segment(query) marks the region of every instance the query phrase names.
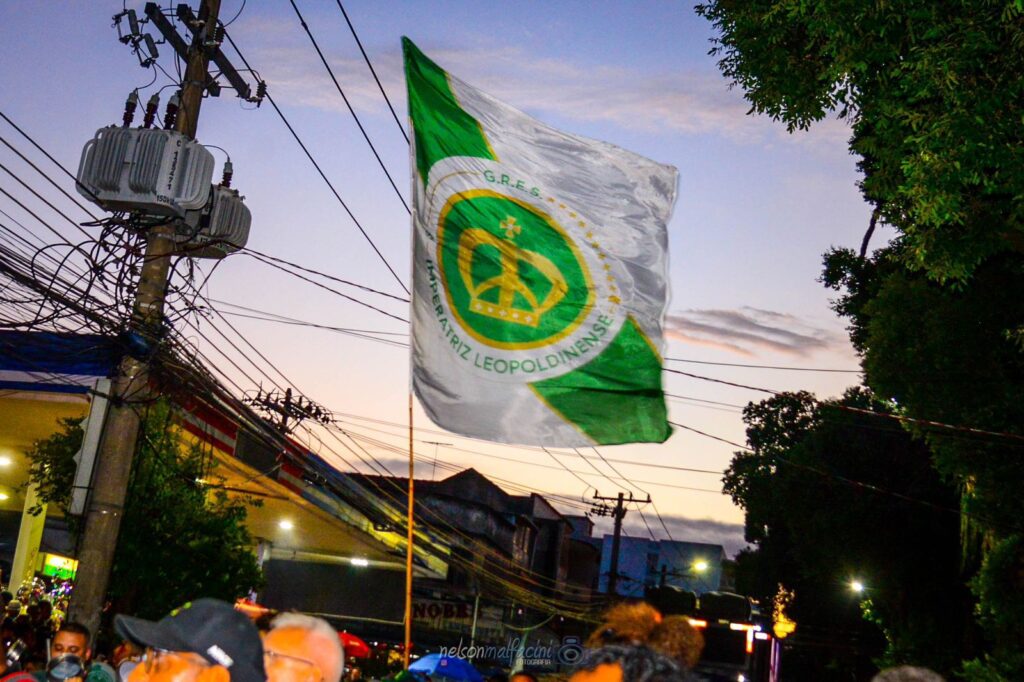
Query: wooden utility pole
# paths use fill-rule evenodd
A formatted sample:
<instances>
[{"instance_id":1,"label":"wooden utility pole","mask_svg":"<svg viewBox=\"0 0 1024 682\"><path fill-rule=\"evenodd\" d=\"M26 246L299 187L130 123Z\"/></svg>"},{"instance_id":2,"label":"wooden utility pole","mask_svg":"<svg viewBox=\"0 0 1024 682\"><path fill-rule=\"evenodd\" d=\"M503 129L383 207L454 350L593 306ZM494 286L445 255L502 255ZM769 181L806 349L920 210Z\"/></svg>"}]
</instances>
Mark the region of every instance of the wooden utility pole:
<instances>
[{"instance_id":1,"label":"wooden utility pole","mask_svg":"<svg viewBox=\"0 0 1024 682\"><path fill-rule=\"evenodd\" d=\"M403 653L403 669L408 670L411 658L412 634L413 563L414 555L414 503L415 499L414 484L414 440L413 417L413 395L410 388L408 410L409 442L409 466L408 489L407 531L406 572Z\"/></svg>"},{"instance_id":2,"label":"wooden utility pole","mask_svg":"<svg viewBox=\"0 0 1024 682\"><path fill-rule=\"evenodd\" d=\"M87 626L93 634L97 632L109 582L140 425L140 415L136 407L149 396L149 359L126 356L122 361L112 385L111 405L98 451L79 558L79 567L70 607L70 618ZM147 233L147 244L131 321L131 331L145 340L151 349L159 343L170 262L175 249L173 226L166 224L149 229ZM214 30L219 14L220 0L202 0L199 13L199 22L188 52L187 67L175 130L194 139L205 86Z\"/></svg>"},{"instance_id":3,"label":"wooden utility pole","mask_svg":"<svg viewBox=\"0 0 1024 682\"><path fill-rule=\"evenodd\" d=\"M617 596L618 568L621 539L622 522L626 513L625 504L634 502L648 504L652 501L649 494L646 500L636 500L630 491L628 500L623 492L619 492L615 498L609 497L602 497L595 493L594 499L605 501L616 501L616 506L611 512L614 519L614 526L608 585L608 594Z\"/></svg>"}]
</instances>

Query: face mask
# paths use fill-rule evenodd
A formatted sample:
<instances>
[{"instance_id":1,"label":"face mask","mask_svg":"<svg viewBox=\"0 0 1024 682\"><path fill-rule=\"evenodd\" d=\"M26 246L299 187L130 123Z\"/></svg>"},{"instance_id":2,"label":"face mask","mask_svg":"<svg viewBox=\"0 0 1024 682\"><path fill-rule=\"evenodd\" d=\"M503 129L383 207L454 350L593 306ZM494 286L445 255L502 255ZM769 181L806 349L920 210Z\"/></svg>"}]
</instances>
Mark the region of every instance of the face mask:
<instances>
[{"instance_id":1,"label":"face mask","mask_svg":"<svg viewBox=\"0 0 1024 682\"><path fill-rule=\"evenodd\" d=\"M78 656L71 654L67 654L51 659L47 666L47 678L52 682L62 682L74 678L83 678L85 675L85 665L83 659Z\"/></svg>"}]
</instances>

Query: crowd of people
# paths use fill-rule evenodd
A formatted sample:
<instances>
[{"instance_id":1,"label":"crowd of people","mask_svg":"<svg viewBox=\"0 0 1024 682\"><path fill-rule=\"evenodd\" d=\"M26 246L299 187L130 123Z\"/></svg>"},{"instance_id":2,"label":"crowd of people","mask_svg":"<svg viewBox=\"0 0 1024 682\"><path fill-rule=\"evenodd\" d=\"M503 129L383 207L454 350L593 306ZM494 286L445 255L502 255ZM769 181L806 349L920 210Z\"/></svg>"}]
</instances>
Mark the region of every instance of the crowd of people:
<instances>
[{"instance_id":1,"label":"crowd of people","mask_svg":"<svg viewBox=\"0 0 1024 682\"><path fill-rule=\"evenodd\" d=\"M0 682L341 682L345 671L344 649L336 631L323 619L296 613L282 613L272 620L262 632L250 618L227 603L212 599L200 599L182 606L157 622L118 614L113 627L121 642L107 661L93 656L91 632L76 622L57 623L47 602L34 603L30 611L6 593L2 597L18 607L9 608L3 624L5 646L0 651ZM692 672L700 657L704 639L682 616L664 616L645 603L614 606L588 640L586 652L569 678L570 682L684 682L701 679ZM907 667L880 672L877 682L942 682L942 678L928 671ZM537 676L519 671L508 682L537 682Z\"/></svg>"},{"instance_id":2,"label":"crowd of people","mask_svg":"<svg viewBox=\"0 0 1024 682\"><path fill-rule=\"evenodd\" d=\"M324 620L295 613L281 614L271 622L268 631L261 633L249 618L226 603L211 599L200 599L183 606L157 622L119 615L114 618L114 629L122 641L108 661L93 657L90 631L81 624L66 622L48 630L40 626L31 633L19 628L19 635L31 635L31 643L25 639L9 640L16 643L18 651L0 650L0 682L341 682L344 666L344 652L336 631ZM39 659L36 649L42 641L47 648L45 658Z\"/></svg>"}]
</instances>

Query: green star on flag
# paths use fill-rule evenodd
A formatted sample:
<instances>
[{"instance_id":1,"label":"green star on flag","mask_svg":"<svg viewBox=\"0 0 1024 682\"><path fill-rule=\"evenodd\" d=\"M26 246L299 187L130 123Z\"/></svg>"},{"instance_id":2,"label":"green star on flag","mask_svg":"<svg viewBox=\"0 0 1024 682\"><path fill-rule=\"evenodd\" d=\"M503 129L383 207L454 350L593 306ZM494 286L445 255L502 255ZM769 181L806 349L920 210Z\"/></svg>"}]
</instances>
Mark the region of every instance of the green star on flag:
<instances>
[{"instance_id":1,"label":"green star on flag","mask_svg":"<svg viewBox=\"0 0 1024 682\"><path fill-rule=\"evenodd\" d=\"M454 433L501 442L565 447L634 442L663 442L671 435L662 388L662 326L667 300L667 229L677 191L678 171L607 143L558 131L451 76L403 37L405 67L413 135L413 214L412 387L432 421Z\"/></svg>"}]
</instances>

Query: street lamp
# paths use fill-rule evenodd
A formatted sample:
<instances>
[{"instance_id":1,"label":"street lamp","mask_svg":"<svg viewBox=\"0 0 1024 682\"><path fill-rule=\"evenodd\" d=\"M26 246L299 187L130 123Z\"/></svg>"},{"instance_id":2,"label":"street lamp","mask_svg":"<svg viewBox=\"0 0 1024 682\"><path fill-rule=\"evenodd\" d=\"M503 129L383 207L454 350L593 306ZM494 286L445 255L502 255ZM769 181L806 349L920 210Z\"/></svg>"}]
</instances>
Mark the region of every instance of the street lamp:
<instances>
[{"instance_id":1,"label":"street lamp","mask_svg":"<svg viewBox=\"0 0 1024 682\"><path fill-rule=\"evenodd\" d=\"M864 584L859 580L855 579L851 581L849 586L852 592L856 594L861 594L864 592L865 588Z\"/></svg>"},{"instance_id":2,"label":"street lamp","mask_svg":"<svg viewBox=\"0 0 1024 682\"><path fill-rule=\"evenodd\" d=\"M693 570L697 573L702 573L708 570L709 566L708 562L702 559L694 562L693 566Z\"/></svg>"}]
</instances>

